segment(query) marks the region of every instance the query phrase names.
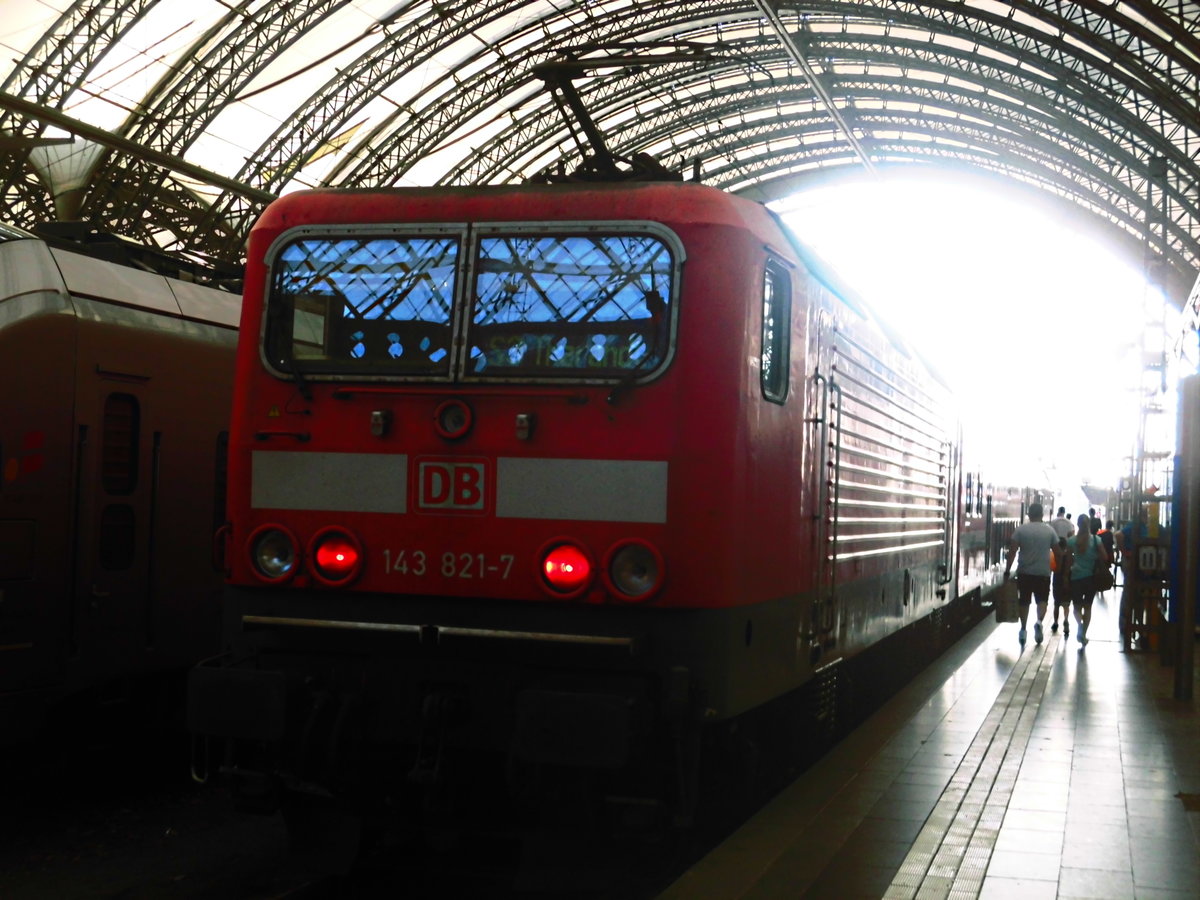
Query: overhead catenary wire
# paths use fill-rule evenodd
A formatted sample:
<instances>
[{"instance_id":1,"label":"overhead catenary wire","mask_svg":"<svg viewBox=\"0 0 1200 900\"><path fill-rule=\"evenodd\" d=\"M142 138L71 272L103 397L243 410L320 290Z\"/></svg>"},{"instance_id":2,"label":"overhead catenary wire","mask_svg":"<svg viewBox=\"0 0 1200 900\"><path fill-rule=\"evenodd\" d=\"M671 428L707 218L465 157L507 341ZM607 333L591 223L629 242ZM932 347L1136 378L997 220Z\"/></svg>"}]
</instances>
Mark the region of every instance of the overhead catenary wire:
<instances>
[{"instance_id":1,"label":"overhead catenary wire","mask_svg":"<svg viewBox=\"0 0 1200 900\"><path fill-rule=\"evenodd\" d=\"M830 116L866 170L874 176L877 172L868 154L839 110L828 91L805 55L796 44L770 0L754 0L755 5L766 19L791 58L802 68L809 83Z\"/></svg>"}]
</instances>

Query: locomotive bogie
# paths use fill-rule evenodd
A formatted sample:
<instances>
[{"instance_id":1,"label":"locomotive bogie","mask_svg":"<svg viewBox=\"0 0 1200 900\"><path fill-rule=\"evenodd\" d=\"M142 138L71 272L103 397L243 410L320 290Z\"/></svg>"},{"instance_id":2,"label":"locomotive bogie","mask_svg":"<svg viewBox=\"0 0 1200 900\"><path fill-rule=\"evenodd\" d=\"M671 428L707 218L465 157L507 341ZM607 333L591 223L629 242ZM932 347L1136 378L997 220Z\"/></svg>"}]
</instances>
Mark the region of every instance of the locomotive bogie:
<instances>
[{"instance_id":1,"label":"locomotive bogie","mask_svg":"<svg viewBox=\"0 0 1200 900\"><path fill-rule=\"evenodd\" d=\"M408 600L397 610L394 598L359 595L339 597L337 623L329 622L326 595L301 591L285 596L234 590L227 596L230 614L243 634L236 648L252 667L197 670L193 675L193 728L200 733L230 737L252 758L267 748L257 771L240 754L235 781L250 769L268 775L280 797L318 784L342 797L357 797L370 809L385 797L398 804L430 802L430 797L455 788L451 772L487 772L494 783L470 800L472 807L506 794L503 781L518 771L595 771L607 796L639 797L664 808L678 808L680 753L702 733L759 706L798 684L793 664L797 624L794 603L778 602L754 609L677 610L544 606L537 609L468 601L448 609L437 597ZM397 628L396 620L440 624ZM528 783L515 793L533 802Z\"/></svg>"}]
</instances>

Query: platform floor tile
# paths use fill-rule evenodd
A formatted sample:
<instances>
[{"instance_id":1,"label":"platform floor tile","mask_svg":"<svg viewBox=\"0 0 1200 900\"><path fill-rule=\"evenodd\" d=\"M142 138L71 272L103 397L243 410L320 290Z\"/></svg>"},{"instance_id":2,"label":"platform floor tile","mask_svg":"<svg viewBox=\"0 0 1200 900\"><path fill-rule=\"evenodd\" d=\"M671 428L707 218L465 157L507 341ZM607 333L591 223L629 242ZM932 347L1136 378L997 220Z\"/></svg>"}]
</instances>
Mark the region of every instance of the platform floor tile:
<instances>
[{"instance_id":1,"label":"platform floor tile","mask_svg":"<svg viewBox=\"0 0 1200 900\"><path fill-rule=\"evenodd\" d=\"M660 900L757 900L845 898L1123 900L1200 897L1200 720L1195 701L1173 700L1173 673L1154 652L1124 652L1115 632L1116 591L1097 599L1087 646L1079 644L1074 622L1069 640L1048 631L1043 645L1018 646L1015 625L982 624L660 896Z\"/></svg>"}]
</instances>

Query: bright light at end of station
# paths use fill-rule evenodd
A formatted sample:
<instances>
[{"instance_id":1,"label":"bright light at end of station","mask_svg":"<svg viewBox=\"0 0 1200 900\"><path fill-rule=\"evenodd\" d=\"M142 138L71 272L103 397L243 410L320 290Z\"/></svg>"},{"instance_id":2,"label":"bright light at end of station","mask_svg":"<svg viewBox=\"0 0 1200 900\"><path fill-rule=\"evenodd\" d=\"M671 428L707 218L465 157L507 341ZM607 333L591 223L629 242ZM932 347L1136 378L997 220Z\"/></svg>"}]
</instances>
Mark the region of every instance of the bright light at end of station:
<instances>
[{"instance_id":1,"label":"bright light at end of station","mask_svg":"<svg viewBox=\"0 0 1200 900\"><path fill-rule=\"evenodd\" d=\"M996 465L1009 465L1017 452L1033 463L1099 484L1115 483L1128 467L1127 459L1137 430L1138 378L1130 379L1130 354L1139 350L1148 289L1131 241L1114 240L1082 213L1024 187L1002 186L996 180L924 173L917 175L889 174L879 180L846 182L808 190L772 204L801 239L825 260L944 377L956 395L968 443L977 453L992 454Z\"/></svg>"}]
</instances>

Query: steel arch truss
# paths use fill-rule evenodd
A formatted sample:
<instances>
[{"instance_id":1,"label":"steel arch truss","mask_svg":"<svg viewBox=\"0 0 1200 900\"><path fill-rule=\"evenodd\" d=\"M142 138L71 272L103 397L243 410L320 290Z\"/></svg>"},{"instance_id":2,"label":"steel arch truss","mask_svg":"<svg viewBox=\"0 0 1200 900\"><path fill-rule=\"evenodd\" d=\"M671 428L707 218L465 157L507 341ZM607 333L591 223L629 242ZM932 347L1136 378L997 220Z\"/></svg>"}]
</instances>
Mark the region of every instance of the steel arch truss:
<instances>
[{"instance_id":1,"label":"steel arch truss","mask_svg":"<svg viewBox=\"0 0 1200 900\"><path fill-rule=\"evenodd\" d=\"M525 0L416 0L399 4L340 59L334 76L299 101L229 178L272 193L298 183L387 186L425 180L464 184L521 180L549 166L575 168L582 154L532 74L533 67L569 52L600 54L616 42L643 47L673 43L706 50L709 62L676 62L634 69L608 69L578 81L577 88L619 155L650 152L667 162L703 160L706 180L730 189L770 192L775 185L857 164L854 152L819 93L828 99L872 163L946 163L1009 177L1074 203L1134 236L1148 233L1147 194L1154 187L1165 256L1187 282L1200 261L1200 163L1200 3L1177 0L1054 0L891 2L756 0L597 0L586 5ZM335 18L349 0L243 0L202 31L181 65L148 92L119 131L121 137L199 165L197 140L286 50ZM96 167L81 210L90 221L142 241L236 261L260 203L234 191L195 185L129 153L109 151ZM88 84L102 58L154 5L153 0L75 0L14 69L1 90L57 111ZM53 203L19 149L0 157L0 184L11 220L28 225L52 215ZM382 95L395 107L347 140L335 165L317 180L306 169ZM17 113L0 111L0 136L15 149L35 144L45 126ZM1149 182L1152 159L1165 160L1167 177ZM443 76L407 77L441 68Z\"/></svg>"}]
</instances>

